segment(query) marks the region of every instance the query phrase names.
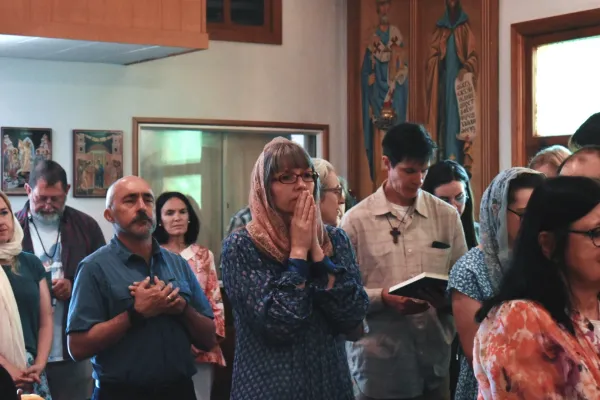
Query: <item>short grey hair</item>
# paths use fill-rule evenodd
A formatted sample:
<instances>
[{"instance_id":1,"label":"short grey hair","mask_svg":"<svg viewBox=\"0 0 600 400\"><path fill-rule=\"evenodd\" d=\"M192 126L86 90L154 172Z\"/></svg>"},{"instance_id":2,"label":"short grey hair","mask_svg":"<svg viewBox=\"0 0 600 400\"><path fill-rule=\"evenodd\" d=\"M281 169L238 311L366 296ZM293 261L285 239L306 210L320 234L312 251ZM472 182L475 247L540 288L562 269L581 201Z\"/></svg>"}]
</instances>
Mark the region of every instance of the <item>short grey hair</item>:
<instances>
[{"instance_id":1,"label":"short grey hair","mask_svg":"<svg viewBox=\"0 0 600 400\"><path fill-rule=\"evenodd\" d=\"M115 184L119 181L116 181L112 184L111 184L107 191L106 196L106 200L105 198L106 203L105 204L107 209L112 207L114 198L114 192Z\"/></svg>"},{"instance_id":2,"label":"short grey hair","mask_svg":"<svg viewBox=\"0 0 600 400\"><path fill-rule=\"evenodd\" d=\"M312 160L315 170L318 174L320 183L319 190L322 199L323 195L322 191L324 188L324 183L323 183L331 172L335 172L333 165L328 161L324 159L320 158L313 158Z\"/></svg>"},{"instance_id":3,"label":"short grey hair","mask_svg":"<svg viewBox=\"0 0 600 400\"><path fill-rule=\"evenodd\" d=\"M550 165L555 168L559 168L567 158L571 157L571 151L563 146L559 145L554 145L544 149L540 151L533 157L529 163L529 169L536 169L544 165Z\"/></svg>"},{"instance_id":4,"label":"short grey hair","mask_svg":"<svg viewBox=\"0 0 600 400\"><path fill-rule=\"evenodd\" d=\"M320 158L313 158L312 160L316 172L318 173L321 180L325 180L330 172L335 172L335 170L332 164L328 161L324 159Z\"/></svg>"}]
</instances>

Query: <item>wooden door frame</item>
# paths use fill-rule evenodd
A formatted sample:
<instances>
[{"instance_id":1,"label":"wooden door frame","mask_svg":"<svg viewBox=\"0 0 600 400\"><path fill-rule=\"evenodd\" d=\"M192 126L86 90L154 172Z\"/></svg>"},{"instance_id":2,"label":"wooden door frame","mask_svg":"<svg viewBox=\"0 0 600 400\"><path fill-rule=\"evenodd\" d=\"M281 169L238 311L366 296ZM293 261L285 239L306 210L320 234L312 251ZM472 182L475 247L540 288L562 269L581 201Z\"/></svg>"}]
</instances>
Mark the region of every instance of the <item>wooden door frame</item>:
<instances>
[{"instance_id":1,"label":"wooden door frame","mask_svg":"<svg viewBox=\"0 0 600 400\"><path fill-rule=\"evenodd\" d=\"M203 125L225 127L244 128L242 127L277 129L288 129L302 131L321 131L320 139L321 139L322 158L329 159L329 125L322 124L261 121L225 120L215 119L201 119L179 118L136 117L132 117L132 175L138 175L139 153L138 155L139 143L139 127L143 124L188 125Z\"/></svg>"},{"instance_id":2,"label":"wooden door frame","mask_svg":"<svg viewBox=\"0 0 600 400\"><path fill-rule=\"evenodd\" d=\"M543 143L547 145L559 144L566 145L572 133L568 135L549 137L535 137L533 115L534 111L533 86L533 52L536 46L547 43L558 42L583 37L594 36L600 34L600 8L584 11L517 23L511 25L511 153L512 165L523 166L528 164L532 148L538 147Z\"/></svg>"}]
</instances>

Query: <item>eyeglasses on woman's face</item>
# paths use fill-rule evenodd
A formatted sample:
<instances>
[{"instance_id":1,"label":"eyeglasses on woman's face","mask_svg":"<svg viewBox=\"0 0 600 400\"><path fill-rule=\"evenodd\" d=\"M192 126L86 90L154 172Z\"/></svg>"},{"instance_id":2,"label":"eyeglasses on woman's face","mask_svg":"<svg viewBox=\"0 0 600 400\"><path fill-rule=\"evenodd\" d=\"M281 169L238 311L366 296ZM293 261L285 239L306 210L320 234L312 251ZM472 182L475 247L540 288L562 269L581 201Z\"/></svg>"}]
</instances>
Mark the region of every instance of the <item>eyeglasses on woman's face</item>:
<instances>
[{"instance_id":1,"label":"eyeglasses on woman's face","mask_svg":"<svg viewBox=\"0 0 600 400\"><path fill-rule=\"evenodd\" d=\"M570 230L567 232L582 235L589 237L589 238L596 247L600 247L600 227L596 227L587 231L574 230Z\"/></svg>"},{"instance_id":2,"label":"eyeglasses on woman's face","mask_svg":"<svg viewBox=\"0 0 600 400\"><path fill-rule=\"evenodd\" d=\"M524 215L524 211L517 211L510 208L507 208L507 210L517 216L519 219L521 221Z\"/></svg>"},{"instance_id":3,"label":"eyeglasses on woman's face","mask_svg":"<svg viewBox=\"0 0 600 400\"><path fill-rule=\"evenodd\" d=\"M298 174L290 172L286 172L279 175L272 179L278 181L283 184L295 184L299 178L303 181L308 183L315 182L319 176L316 172L312 171L305 171L304 173Z\"/></svg>"},{"instance_id":4,"label":"eyeglasses on woman's face","mask_svg":"<svg viewBox=\"0 0 600 400\"><path fill-rule=\"evenodd\" d=\"M340 186L332 188L322 188L322 192L327 193L332 193L336 195L339 199L343 198L343 188Z\"/></svg>"}]
</instances>

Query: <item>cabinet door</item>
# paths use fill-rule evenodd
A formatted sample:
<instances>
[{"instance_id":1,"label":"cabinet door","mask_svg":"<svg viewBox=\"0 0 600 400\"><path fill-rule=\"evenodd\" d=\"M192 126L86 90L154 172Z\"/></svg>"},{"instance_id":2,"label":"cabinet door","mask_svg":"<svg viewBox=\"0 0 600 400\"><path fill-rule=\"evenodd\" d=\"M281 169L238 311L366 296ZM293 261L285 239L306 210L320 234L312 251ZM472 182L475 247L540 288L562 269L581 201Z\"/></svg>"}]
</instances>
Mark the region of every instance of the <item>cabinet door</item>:
<instances>
[{"instance_id":1,"label":"cabinet door","mask_svg":"<svg viewBox=\"0 0 600 400\"><path fill-rule=\"evenodd\" d=\"M208 36L206 32L206 0L38 0L34 2L25 0L11 0L0 3L0 33L15 35L119 43L176 47L195 49L208 49Z\"/></svg>"}]
</instances>

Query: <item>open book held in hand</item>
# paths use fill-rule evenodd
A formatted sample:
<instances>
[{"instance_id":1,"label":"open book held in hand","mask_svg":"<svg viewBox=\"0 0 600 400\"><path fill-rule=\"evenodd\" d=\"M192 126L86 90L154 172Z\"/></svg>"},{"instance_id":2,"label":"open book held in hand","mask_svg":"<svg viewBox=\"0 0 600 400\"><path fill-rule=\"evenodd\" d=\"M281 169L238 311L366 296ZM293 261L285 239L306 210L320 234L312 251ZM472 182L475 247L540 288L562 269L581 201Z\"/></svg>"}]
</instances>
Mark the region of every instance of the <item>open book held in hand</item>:
<instances>
[{"instance_id":1,"label":"open book held in hand","mask_svg":"<svg viewBox=\"0 0 600 400\"><path fill-rule=\"evenodd\" d=\"M400 283L390 288L389 293L394 295L413 298L420 299L419 291L423 289L430 289L436 292L444 292L447 287L449 277L446 275L424 272L410 279Z\"/></svg>"}]
</instances>

